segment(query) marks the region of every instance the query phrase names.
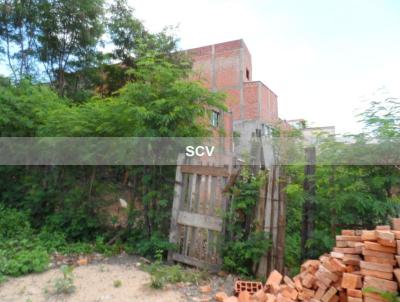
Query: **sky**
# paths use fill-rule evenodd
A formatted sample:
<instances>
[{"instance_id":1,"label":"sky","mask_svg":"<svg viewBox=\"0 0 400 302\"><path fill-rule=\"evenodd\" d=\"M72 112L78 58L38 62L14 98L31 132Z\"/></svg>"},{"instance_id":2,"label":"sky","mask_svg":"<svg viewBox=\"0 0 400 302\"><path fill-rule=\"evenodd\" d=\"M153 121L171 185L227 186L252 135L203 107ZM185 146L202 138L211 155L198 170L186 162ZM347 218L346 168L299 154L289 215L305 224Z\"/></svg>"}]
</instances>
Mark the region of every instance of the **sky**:
<instances>
[{"instance_id":1,"label":"sky","mask_svg":"<svg viewBox=\"0 0 400 302\"><path fill-rule=\"evenodd\" d=\"M396 0L260 0L204 0L200 1L180 0L127 0L135 9L135 16L144 22L150 31L159 31L166 25L178 26L175 32L180 39L180 48L185 49L243 38L252 55L253 80L261 80L278 95L279 113L280 117L287 120L302 118L307 120L311 126L335 126L338 133L355 133L361 130L357 115L367 106L369 101L385 97L400 97L400 1Z\"/></svg>"}]
</instances>

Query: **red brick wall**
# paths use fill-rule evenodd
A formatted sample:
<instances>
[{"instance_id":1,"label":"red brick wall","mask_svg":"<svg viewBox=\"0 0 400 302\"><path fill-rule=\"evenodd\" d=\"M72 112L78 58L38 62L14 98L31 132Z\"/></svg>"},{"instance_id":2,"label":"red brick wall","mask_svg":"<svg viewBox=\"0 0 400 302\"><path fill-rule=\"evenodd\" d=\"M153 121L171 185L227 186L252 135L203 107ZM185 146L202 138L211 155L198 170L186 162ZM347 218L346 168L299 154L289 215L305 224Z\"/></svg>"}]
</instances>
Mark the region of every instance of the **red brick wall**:
<instances>
[{"instance_id":1,"label":"red brick wall","mask_svg":"<svg viewBox=\"0 0 400 302\"><path fill-rule=\"evenodd\" d=\"M271 124L275 124L277 123L279 118L278 115L278 105L277 98L276 94L272 92L269 88L262 83L260 81L261 97L261 110L260 119L266 122Z\"/></svg>"},{"instance_id":2,"label":"red brick wall","mask_svg":"<svg viewBox=\"0 0 400 302\"><path fill-rule=\"evenodd\" d=\"M243 119L246 120L254 120L259 118L260 117L259 112L259 82L247 82L244 86L244 100L245 100L243 108Z\"/></svg>"},{"instance_id":3,"label":"red brick wall","mask_svg":"<svg viewBox=\"0 0 400 302\"><path fill-rule=\"evenodd\" d=\"M237 40L188 50L189 56L193 59L195 71L206 87L227 93L226 105L232 114L232 121L259 119L267 123L276 123L278 119L278 111L277 96L260 81L252 82L252 64L251 55L243 40ZM226 134L231 136L230 130L226 129ZM248 79L246 70L248 72Z\"/></svg>"}]
</instances>

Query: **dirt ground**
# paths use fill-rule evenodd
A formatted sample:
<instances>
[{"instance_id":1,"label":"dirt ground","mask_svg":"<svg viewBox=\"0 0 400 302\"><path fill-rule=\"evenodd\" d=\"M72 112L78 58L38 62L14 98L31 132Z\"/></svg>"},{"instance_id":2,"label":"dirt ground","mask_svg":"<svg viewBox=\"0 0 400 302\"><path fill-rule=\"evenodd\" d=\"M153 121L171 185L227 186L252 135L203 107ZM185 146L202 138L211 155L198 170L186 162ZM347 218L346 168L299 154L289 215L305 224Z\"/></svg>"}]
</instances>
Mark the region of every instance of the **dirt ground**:
<instances>
[{"instance_id":1,"label":"dirt ground","mask_svg":"<svg viewBox=\"0 0 400 302\"><path fill-rule=\"evenodd\" d=\"M51 293L54 287L54 283L56 279L63 276L59 269L52 269L40 274L33 274L22 277L11 279L0 286L0 302L54 302L58 301L73 302L126 302L142 301L151 302L174 302L187 301L183 294L178 291L172 290L154 290L149 287L150 279L149 274L138 269L133 262L129 263L124 263L104 263L90 264L86 266L81 266L74 269L73 273L75 277L74 282L76 289L74 293L66 296L55 296ZM119 288L114 286L115 280L120 280L122 284Z\"/></svg>"}]
</instances>

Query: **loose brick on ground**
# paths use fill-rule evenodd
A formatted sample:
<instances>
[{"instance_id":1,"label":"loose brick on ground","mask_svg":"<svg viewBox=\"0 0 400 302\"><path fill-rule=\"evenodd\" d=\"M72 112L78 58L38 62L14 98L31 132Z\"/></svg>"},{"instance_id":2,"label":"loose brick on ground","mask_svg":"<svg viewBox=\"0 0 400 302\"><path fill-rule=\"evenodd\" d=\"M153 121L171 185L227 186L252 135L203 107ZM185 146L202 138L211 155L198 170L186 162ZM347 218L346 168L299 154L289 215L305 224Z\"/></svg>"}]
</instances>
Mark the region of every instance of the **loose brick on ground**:
<instances>
[{"instance_id":1,"label":"loose brick on ground","mask_svg":"<svg viewBox=\"0 0 400 302\"><path fill-rule=\"evenodd\" d=\"M377 293L370 292L364 291L363 293L364 301L374 301L385 302L389 302L382 297L382 296Z\"/></svg>"},{"instance_id":2,"label":"loose brick on ground","mask_svg":"<svg viewBox=\"0 0 400 302\"><path fill-rule=\"evenodd\" d=\"M312 288L316 280L316 279L312 274L308 274L303 278L302 279L302 285L307 288Z\"/></svg>"},{"instance_id":3,"label":"loose brick on ground","mask_svg":"<svg viewBox=\"0 0 400 302\"><path fill-rule=\"evenodd\" d=\"M395 236L393 232L389 231L381 231L377 230L374 232L376 232L378 239L382 239L386 240L393 241L395 240Z\"/></svg>"},{"instance_id":4,"label":"loose brick on ground","mask_svg":"<svg viewBox=\"0 0 400 302\"><path fill-rule=\"evenodd\" d=\"M329 301L330 302L339 302L339 296L338 295L334 295Z\"/></svg>"},{"instance_id":5,"label":"loose brick on ground","mask_svg":"<svg viewBox=\"0 0 400 302\"><path fill-rule=\"evenodd\" d=\"M240 292L238 298L238 302L250 302L251 296L249 292L247 291L242 291L244 292Z\"/></svg>"},{"instance_id":6,"label":"loose brick on ground","mask_svg":"<svg viewBox=\"0 0 400 302\"><path fill-rule=\"evenodd\" d=\"M294 282L290 277L286 276L284 276L283 280L285 284L293 288L296 288L296 286Z\"/></svg>"},{"instance_id":7,"label":"loose brick on ground","mask_svg":"<svg viewBox=\"0 0 400 302\"><path fill-rule=\"evenodd\" d=\"M396 292L398 286L397 282L382 279L370 276L365 276L364 279L364 283L363 288L365 288L372 287L380 290L392 292Z\"/></svg>"},{"instance_id":8,"label":"loose brick on ground","mask_svg":"<svg viewBox=\"0 0 400 302\"><path fill-rule=\"evenodd\" d=\"M321 299L322 302L329 302L331 299L337 292L336 288L332 287L331 286L323 296Z\"/></svg>"},{"instance_id":9,"label":"loose brick on ground","mask_svg":"<svg viewBox=\"0 0 400 302\"><path fill-rule=\"evenodd\" d=\"M363 276L370 276L382 279L391 280L393 280L393 273L381 272L373 270L364 269L360 269L361 273Z\"/></svg>"},{"instance_id":10,"label":"loose brick on ground","mask_svg":"<svg viewBox=\"0 0 400 302\"><path fill-rule=\"evenodd\" d=\"M319 287L315 293L315 294L314 298L320 300L322 298L326 291L327 290L321 287Z\"/></svg>"},{"instance_id":11,"label":"loose brick on ground","mask_svg":"<svg viewBox=\"0 0 400 302\"><path fill-rule=\"evenodd\" d=\"M362 251L362 254L365 256L372 256L382 258L390 259L394 259L394 253L381 252L379 251L367 249L364 247Z\"/></svg>"},{"instance_id":12,"label":"loose brick on ground","mask_svg":"<svg viewBox=\"0 0 400 302\"><path fill-rule=\"evenodd\" d=\"M283 296L284 295L278 294L276 298L276 302L292 302L294 301L290 299Z\"/></svg>"},{"instance_id":13,"label":"loose brick on ground","mask_svg":"<svg viewBox=\"0 0 400 302\"><path fill-rule=\"evenodd\" d=\"M365 241L364 244L365 249L369 250L376 251L384 253L389 253L394 254L396 253L396 249L397 248L384 246L380 244L375 242Z\"/></svg>"},{"instance_id":14,"label":"loose brick on ground","mask_svg":"<svg viewBox=\"0 0 400 302\"><path fill-rule=\"evenodd\" d=\"M400 269L398 268L397 267L394 271L394 274L399 285L400 285Z\"/></svg>"},{"instance_id":15,"label":"loose brick on ground","mask_svg":"<svg viewBox=\"0 0 400 302\"><path fill-rule=\"evenodd\" d=\"M363 302L363 299L361 298L359 298L348 296L347 299L348 302Z\"/></svg>"},{"instance_id":16,"label":"loose brick on ground","mask_svg":"<svg viewBox=\"0 0 400 302\"><path fill-rule=\"evenodd\" d=\"M378 239L375 230L363 230L361 233L361 237L362 241L376 241Z\"/></svg>"},{"instance_id":17,"label":"loose brick on ground","mask_svg":"<svg viewBox=\"0 0 400 302\"><path fill-rule=\"evenodd\" d=\"M334 252L332 251L330 254L331 257L339 259L343 259L345 254L344 253Z\"/></svg>"},{"instance_id":18,"label":"loose brick on ground","mask_svg":"<svg viewBox=\"0 0 400 302\"><path fill-rule=\"evenodd\" d=\"M381 272L393 273L393 265L389 264L382 264L371 262L364 261L360 261L360 268L362 269L373 270Z\"/></svg>"},{"instance_id":19,"label":"loose brick on ground","mask_svg":"<svg viewBox=\"0 0 400 302\"><path fill-rule=\"evenodd\" d=\"M344 253L343 262L344 264L349 265L359 265L361 258L359 255L345 254Z\"/></svg>"},{"instance_id":20,"label":"loose brick on ground","mask_svg":"<svg viewBox=\"0 0 400 302\"><path fill-rule=\"evenodd\" d=\"M362 291L357 289L347 289L347 295L353 297L358 298L362 298Z\"/></svg>"},{"instance_id":21,"label":"loose brick on ground","mask_svg":"<svg viewBox=\"0 0 400 302\"><path fill-rule=\"evenodd\" d=\"M277 270L273 270L275 271L272 271L267 280L265 286L268 287L272 288L275 291L279 289L279 285L281 282L283 278L282 274L280 274Z\"/></svg>"},{"instance_id":22,"label":"loose brick on ground","mask_svg":"<svg viewBox=\"0 0 400 302\"><path fill-rule=\"evenodd\" d=\"M355 274L348 273L344 273L342 277L342 282L341 284L342 288L349 289L356 289L358 284L359 284L360 276Z\"/></svg>"},{"instance_id":23,"label":"loose brick on ground","mask_svg":"<svg viewBox=\"0 0 400 302\"><path fill-rule=\"evenodd\" d=\"M362 241L361 236L349 235L337 235L336 237L336 241L356 241L360 242Z\"/></svg>"},{"instance_id":24,"label":"loose brick on ground","mask_svg":"<svg viewBox=\"0 0 400 302\"><path fill-rule=\"evenodd\" d=\"M260 290L253 294L252 299L253 302L266 302L267 300L267 296L263 289L261 290Z\"/></svg>"},{"instance_id":25,"label":"loose brick on ground","mask_svg":"<svg viewBox=\"0 0 400 302\"><path fill-rule=\"evenodd\" d=\"M315 296L315 291L313 290L304 288L303 291L298 294L298 299L301 301L308 301Z\"/></svg>"},{"instance_id":26,"label":"loose brick on ground","mask_svg":"<svg viewBox=\"0 0 400 302\"><path fill-rule=\"evenodd\" d=\"M216 293L214 297L217 302L223 302L226 297L227 299L228 295L224 292L219 292L217 293Z\"/></svg>"},{"instance_id":27,"label":"loose brick on ground","mask_svg":"<svg viewBox=\"0 0 400 302\"><path fill-rule=\"evenodd\" d=\"M296 300L298 296L298 291L295 289L287 285L282 285L280 288L280 292L283 296L292 300Z\"/></svg>"},{"instance_id":28,"label":"loose brick on ground","mask_svg":"<svg viewBox=\"0 0 400 302\"><path fill-rule=\"evenodd\" d=\"M397 240L391 240L378 238L377 242L382 245L384 246L391 247L395 248L397 246L396 241Z\"/></svg>"},{"instance_id":29,"label":"loose brick on ground","mask_svg":"<svg viewBox=\"0 0 400 302\"><path fill-rule=\"evenodd\" d=\"M387 230L387 231L391 230L391 229L390 225L378 225L377 227L376 225L376 230Z\"/></svg>"},{"instance_id":30,"label":"loose brick on ground","mask_svg":"<svg viewBox=\"0 0 400 302\"><path fill-rule=\"evenodd\" d=\"M371 262L381 264L389 264L393 266L394 266L398 263L397 261L393 259L389 259L377 257L371 256L364 256L364 260L368 262ZM397 256L396 257L397 259Z\"/></svg>"},{"instance_id":31,"label":"loose brick on ground","mask_svg":"<svg viewBox=\"0 0 400 302\"><path fill-rule=\"evenodd\" d=\"M222 301L225 302L238 302L238 298L234 296L231 296L226 298Z\"/></svg>"},{"instance_id":32,"label":"loose brick on ground","mask_svg":"<svg viewBox=\"0 0 400 302\"><path fill-rule=\"evenodd\" d=\"M347 254L360 254L361 252L361 247L357 247L351 248L352 247L344 248L334 247L333 250L335 252Z\"/></svg>"}]
</instances>

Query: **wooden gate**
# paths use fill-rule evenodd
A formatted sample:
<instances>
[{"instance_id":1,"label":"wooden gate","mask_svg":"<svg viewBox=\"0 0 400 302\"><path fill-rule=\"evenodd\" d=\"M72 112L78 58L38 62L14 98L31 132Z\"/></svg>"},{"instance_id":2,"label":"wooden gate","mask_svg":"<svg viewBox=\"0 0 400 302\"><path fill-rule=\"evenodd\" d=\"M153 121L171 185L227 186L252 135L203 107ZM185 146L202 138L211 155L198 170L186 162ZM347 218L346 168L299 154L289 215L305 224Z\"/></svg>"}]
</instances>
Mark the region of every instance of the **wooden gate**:
<instances>
[{"instance_id":1,"label":"wooden gate","mask_svg":"<svg viewBox=\"0 0 400 302\"><path fill-rule=\"evenodd\" d=\"M224 231L223 216L226 211L228 204L228 199L223 192L230 175L229 167L213 166L208 163L207 165L194 165L193 160L180 155L178 159L176 174L175 192L174 196L171 221L170 242L176 244L177 250L169 252L169 260L183 263L212 271L219 271L221 263L220 246Z\"/></svg>"}]
</instances>

